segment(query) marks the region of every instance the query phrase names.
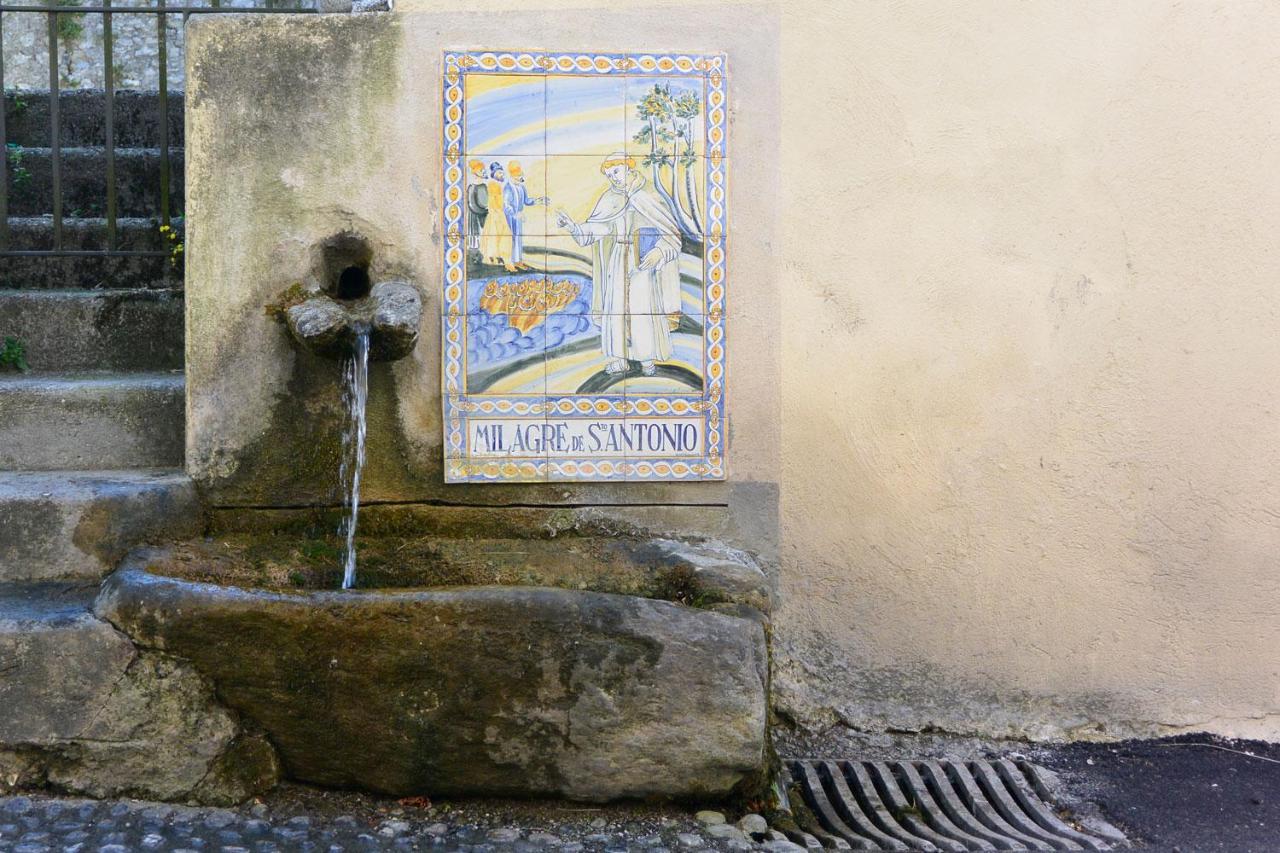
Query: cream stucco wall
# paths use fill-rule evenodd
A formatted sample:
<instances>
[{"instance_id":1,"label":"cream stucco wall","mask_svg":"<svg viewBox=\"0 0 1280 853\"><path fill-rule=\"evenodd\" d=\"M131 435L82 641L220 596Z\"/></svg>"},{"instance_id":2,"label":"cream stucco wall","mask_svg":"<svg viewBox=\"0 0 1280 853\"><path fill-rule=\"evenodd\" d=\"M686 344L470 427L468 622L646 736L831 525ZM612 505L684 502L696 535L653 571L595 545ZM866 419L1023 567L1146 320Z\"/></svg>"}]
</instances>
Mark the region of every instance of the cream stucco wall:
<instances>
[{"instance_id":1,"label":"cream stucco wall","mask_svg":"<svg viewBox=\"0 0 1280 853\"><path fill-rule=\"evenodd\" d=\"M593 34L592 47L631 46L646 15L659 33L719 9L741 31L781 24L781 188L774 208L781 242L749 250L777 265L779 304L767 297L736 304L780 305L780 315L735 318L757 341L776 333L782 344L781 406L760 380L775 381L771 363L750 381L750 354L734 349L735 437L753 461L741 476L782 485L782 605L774 628L778 710L802 722L1054 737L1142 734L1191 728L1280 738L1280 316L1280 185L1275 176L1280 128L1280 5L1260 2L824 2L792 0L777 8L688 3L538 0L502 16L510 1L472 0L471 11L495 10L480 34L511 30L504 46L517 46L532 19L544 43L569 19L571 35ZM567 16L565 9L623 8L632 14L612 33L608 15ZM757 128L763 105L734 98L735 122ZM397 15L434 15L440 0L399 0ZM751 189L751 176L731 167L735 211ZM773 59L730 54L731 69ZM781 423L781 455L770 453L775 423Z\"/></svg>"},{"instance_id":2,"label":"cream stucco wall","mask_svg":"<svg viewBox=\"0 0 1280 853\"><path fill-rule=\"evenodd\" d=\"M1280 157L1280 7L1272 2L787 3L784 21L784 161L783 614L779 618L782 702L794 715L871 726L1098 736L1196 729L1280 738Z\"/></svg>"}]
</instances>

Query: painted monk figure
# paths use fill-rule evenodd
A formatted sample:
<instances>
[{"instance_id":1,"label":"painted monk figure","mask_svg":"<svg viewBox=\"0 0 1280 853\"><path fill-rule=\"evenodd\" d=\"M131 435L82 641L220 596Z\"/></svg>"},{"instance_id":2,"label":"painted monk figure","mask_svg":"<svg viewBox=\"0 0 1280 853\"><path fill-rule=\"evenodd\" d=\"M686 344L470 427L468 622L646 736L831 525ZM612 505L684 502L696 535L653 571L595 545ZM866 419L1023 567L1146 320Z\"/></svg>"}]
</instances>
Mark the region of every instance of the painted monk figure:
<instances>
[{"instance_id":1,"label":"painted monk figure","mask_svg":"<svg viewBox=\"0 0 1280 853\"><path fill-rule=\"evenodd\" d=\"M680 312L679 258L681 245L677 223L662 200L646 189L644 176L635 170L634 158L617 152L606 157L599 168L609 183L589 217L579 224L561 209L555 217L558 227L568 230L579 245L593 247L592 313L601 325L601 350L607 359L606 372L616 375L629 370L628 360L639 361L644 375L655 375L657 362L671 358L669 315Z\"/></svg>"}]
</instances>

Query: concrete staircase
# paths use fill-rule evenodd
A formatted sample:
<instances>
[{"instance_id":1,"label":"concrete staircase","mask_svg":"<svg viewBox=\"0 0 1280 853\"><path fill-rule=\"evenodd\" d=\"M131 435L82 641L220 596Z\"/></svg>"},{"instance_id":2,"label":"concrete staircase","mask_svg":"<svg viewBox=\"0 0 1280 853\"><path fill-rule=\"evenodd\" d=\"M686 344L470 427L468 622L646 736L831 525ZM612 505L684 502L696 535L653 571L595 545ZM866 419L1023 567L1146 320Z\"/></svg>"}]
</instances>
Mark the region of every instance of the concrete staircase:
<instances>
[{"instance_id":1,"label":"concrete staircase","mask_svg":"<svg viewBox=\"0 0 1280 853\"><path fill-rule=\"evenodd\" d=\"M24 343L29 373L0 368L0 587L34 583L55 580L95 583L133 543L192 531L199 526L199 507L191 482L182 474L184 439L183 298L181 278L166 256L116 256L108 257L0 257L0 338L14 336ZM106 246L105 106L102 92L70 92L59 98L64 249L100 249ZM160 232L158 100L148 93L120 92L115 99L116 168L118 207L118 249L168 250L171 244ZM51 162L47 94L6 95L10 249L45 249L53 246ZM182 210L182 97L170 102L171 210L176 217Z\"/></svg>"}]
</instances>

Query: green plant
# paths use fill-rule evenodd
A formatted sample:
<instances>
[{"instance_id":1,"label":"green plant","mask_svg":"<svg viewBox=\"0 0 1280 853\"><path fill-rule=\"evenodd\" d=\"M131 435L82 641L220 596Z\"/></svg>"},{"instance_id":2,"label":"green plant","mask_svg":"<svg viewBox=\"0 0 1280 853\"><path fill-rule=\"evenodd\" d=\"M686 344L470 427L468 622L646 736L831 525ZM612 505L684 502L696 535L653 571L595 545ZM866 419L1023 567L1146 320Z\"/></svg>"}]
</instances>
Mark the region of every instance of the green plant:
<instances>
[{"instance_id":1,"label":"green plant","mask_svg":"<svg viewBox=\"0 0 1280 853\"><path fill-rule=\"evenodd\" d=\"M158 228L160 233L169 243L170 264L176 269L181 266L184 256L184 244L176 229L168 225L163 225Z\"/></svg>"},{"instance_id":2,"label":"green plant","mask_svg":"<svg viewBox=\"0 0 1280 853\"><path fill-rule=\"evenodd\" d=\"M13 98L13 111L15 116L21 116L28 108L29 104L21 94L15 94Z\"/></svg>"},{"instance_id":3,"label":"green plant","mask_svg":"<svg viewBox=\"0 0 1280 853\"><path fill-rule=\"evenodd\" d=\"M23 372L27 371L29 367L26 361L25 347L21 340L12 336L5 336L3 345L0 349L0 367L11 367Z\"/></svg>"},{"instance_id":4,"label":"green plant","mask_svg":"<svg viewBox=\"0 0 1280 853\"><path fill-rule=\"evenodd\" d=\"M23 165L23 150L17 143L10 143L6 146L10 166L13 172L13 184L15 189L22 189L30 182L31 174Z\"/></svg>"},{"instance_id":5,"label":"green plant","mask_svg":"<svg viewBox=\"0 0 1280 853\"><path fill-rule=\"evenodd\" d=\"M74 77L75 61L75 51L84 33L83 19L86 13L80 12L70 12L57 14L56 30L58 40L62 48L62 67L60 77L60 85L65 88L79 88L81 82ZM48 5L60 8L74 8L82 5L82 0L51 0Z\"/></svg>"},{"instance_id":6,"label":"green plant","mask_svg":"<svg viewBox=\"0 0 1280 853\"><path fill-rule=\"evenodd\" d=\"M62 13L58 15L57 26L57 35L64 47L78 40L83 33L83 19L86 13ZM54 0L50 5L60 8L74 8L82 5L82 0Z\"/></svg>"}]
</instances>

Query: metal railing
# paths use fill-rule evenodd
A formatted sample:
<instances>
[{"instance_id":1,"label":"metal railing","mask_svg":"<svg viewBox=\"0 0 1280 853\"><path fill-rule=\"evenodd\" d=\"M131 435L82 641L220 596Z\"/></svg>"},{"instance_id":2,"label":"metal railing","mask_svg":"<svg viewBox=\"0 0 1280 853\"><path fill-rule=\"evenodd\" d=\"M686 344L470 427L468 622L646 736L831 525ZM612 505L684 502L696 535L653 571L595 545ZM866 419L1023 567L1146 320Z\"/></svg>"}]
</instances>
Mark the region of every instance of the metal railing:
<instances>
[{"instance_id":1,"label":"metal railing","mask_svg":"<svg viewBox=\"0 0 1280 853\"><path fill-rule=\"evenodd\" d=\"M184 27L192 14L246 14L315 13L315 8L291 7L277 8L271 0L264 6L221 6L221 0L212 0L209 6L168 5L166 0L155 0L155 6L113 6L111 0L102 0L100 5L57 6L50 0L48 5L0 3L0 149L5 149L0 159L0 256L70 257L159 256L170 254L164 250L126 249L118 248L114 110L115 92L112 22L113 14L148 15L156 16L158 77L159 193L158 218L161 226L171 226L170 182L172 169L169 137L168 46L167 21L170 15L181 14ZM103 27L102 50L105 114L103 127L104 139L106 245L102 250L63 249L62 181L59 115L60 76L59 71L59 15L101 14ZM4 15L13 13L47 15L48 46L50 179L52 200L52 249L11 249L10 244L8 205L9 164L6 123L4 61Z\"/></svg>"}]
</instances>

